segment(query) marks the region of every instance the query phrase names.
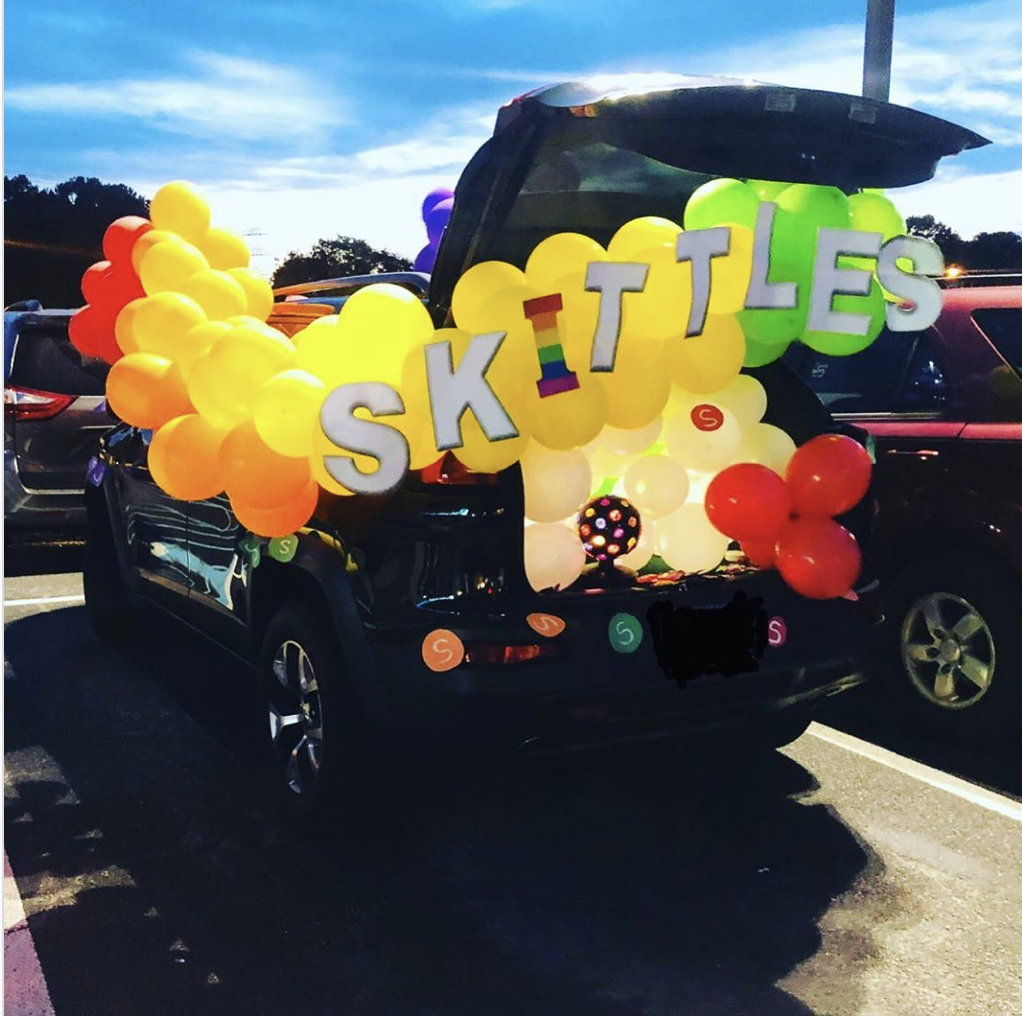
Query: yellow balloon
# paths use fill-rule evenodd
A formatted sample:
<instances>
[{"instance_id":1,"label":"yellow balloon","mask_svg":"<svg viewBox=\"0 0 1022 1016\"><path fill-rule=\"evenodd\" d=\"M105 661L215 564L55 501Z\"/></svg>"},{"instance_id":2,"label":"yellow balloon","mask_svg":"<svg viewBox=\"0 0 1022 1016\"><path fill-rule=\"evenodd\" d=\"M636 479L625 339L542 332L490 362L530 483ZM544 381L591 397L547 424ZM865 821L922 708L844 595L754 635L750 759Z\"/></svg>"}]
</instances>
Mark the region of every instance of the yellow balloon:
<instances>
[{"instance_id":1,"label":"yellow balloon","mask_svg":"<svg viewBox=\"0 0 1022 1016\"><path fill-rule=\"evenodd\" d=\"M247 301L247 314L264 323L272 311L274 299L272 289L267 281L247 267L233 267L226 270L226 274L240 284L245 293Z\"/></svg>"},{"instance_id":2,"label":"yellow balloon","mask_svg":"<svg viewBox=\"0 0 1022 1016\"><path fill-rule=\"evenodd\" d=\"M284 456L309 457L313 450L313 438L321 407L327 393L326 385L317 377L301 369L289 369L273 376L263 383L256 396L253 409L253 421L258 434L270 449Z\"/></svg>"},{"instance_id":3,"label":"yellow balloon","mask_svg":"<svg viewBox=\"0 0 1022 1016\"><path fill-rule=\"evenodd\" d=\"M222 492L224 488L217 456L226 432L213 427L199 415L191 413L174 418L155 431L148 452L148 466L153 479L163 491L176 498L189 501L211 498Z\"/></svg>"},{"instance_id":4,"label":"yellow balloon","mask_svg":"<svg viewBox=\"0 0 1022 1016\"><path fill-rule=\"evenodd\" d=\"M665 247L651 248L637 254L632 261L650 264L645 289L639 293L624 293L622 300L622 334L636 339L665 340L685 333L692 301L691 273L689 265L677 263L674 251Z\"/></svg>"},{"instance_id":5,"label":"yellow balloon","mask_svg":"<svg viewBox=\"0 0 1022 1016\"><path fill-rule=\"evenodd\" d=\"M154 429L174 418L192 411L185 385L179 370L169 359L140 351L123 356L113 364L107 378L106 393L110 407L118 417L133 426L144 429Z\"/></svg>"},{"instance_id":6,"label":"yellow balloon","mask_svg":"<svg viewBox=\"0 0 1022 1016\"><path fill-rule=\"evenodd\" d=\"M281 334L269 335L251 328L241 327L233 329L196 357L190 368L188 379L188 392L195 407L214 427L229 428L236 426L251 415L256 394L262 384L274 375L291 367L294 360L294 349L290 341Z\"/></svg>"},{"instance_id":7,"label":"yellow balloon","mask_svg":"<svg viewBox=\"0 0 1022 1016\"><path fill-rule=\"evenodd\" d=\"M671 385L665 362L664 349L658 342L619 342L614 372L592 374L603 385L607 396L606 423L611 427L627 430L643 429L660 416L670 395Z\"/></svg>"},{"instance_id":8,"label":"yellow balloon","mask_svg":"<svg viewBox=\"0 0 1022 1016\"><path fill-rule=\"evenodd\" d=\"M174 358L187 382L192 365L196 358L216 342L232 331L231 326L224 321L204 321L194 326L179 336L174 346Z\"/></svg>"},{"instance_id":9,"label":"yellow balloon","mask_svg":"<svg viewBox=\"0 0 1022 1016\"><path fill-rule=\"evenodd\" d=\"M641 259L640 255L652 249L664 247L674 256L678 237L682 231L682 227L671 220L656 216L647 216L631 220L619 228L608 245L608 252L610 259L619 262L630 262Z\"/></svg>"},{"instance_id":10,"label":"yellow balloon","mask_svg":"<svg viewBox=\"0 0 1022 1016\"><path fill-rule=\"evenodd\" d=\"M131 319L131 334L135 345L140 351L153 353L176 360L178 347L182 338L190 329L206 320L206 316L201 307L188 297L176 292L159 292L138 302Z\"/></svg>"},{"instance_id":11,"label":"yellow balloon","mask_svg":"<svg viewBox=\"0 0 1022 1016\"><path fill-rule=\"evenodd\" d=\"M542 398L530 399L528 416L524 423L531 428L531 436L545 447L555 450L566 450L585 445L595 438L606 422L607 414L607 398L604 386L591 375L579 373L580 388Z\"/></svg>"},{"instance_id":12,"label":"yellow balloon","mask_svg":"<svg viewBox=\"0 0 1022 1016\"><path fill-rule=\"evenodd\" d=\"M223 229L210 228L198 244L213 269L224 270L241 267L248 268L250 260L250 253L246 243L241 236Z\"/></svg>"},{"instance_id":13,"label":"yellow balloon","mask_svg":"<svg viewBox=\"0 0 1022 1016\"><path fill-rule=\"evenodd\" d=\"M375 341L386 348L398 342L406 346L426 342L435 328L428 311L418 295L400 286L387 283L374 283L358 290L345 302L340 311L338 325L347 335L355 336L364 341Z\"/></svg>"},{"instance_id":14,"label":"yellow balloon","mask_svg":"<svg viewBox=\"0 0 1022 1016\"><path fill-rule=\"evenodd\" d=\"M525 274L519 269L507 263L498 261L487 261L474 265L461 275L455 286L451 306L454 319L459 328L472 332L483 332L491 330L492 312L489 305L494 295L505 290L526 287Z\"/></svg>"},{"instance_id":15,"label":"yellow balloon","mask_svg":"<svg viewBox=\"0 0 1022 1016\"><path fill-rule=\"evenodd\" d=\"M141 262L146 253L160 242L170 239L179 239L175 233L167 230L151 229L140 235L131 248L131 260L133 268L136 274L140 274Z\"/></svg>"},{"instance_id":16,"label":"yellow balloon","mask_svg":"<svg viewBox=\"0 0 1022 1016\"><path fill-rule=\"evenodd\" d=\"M667 366L672 379L686 389L697 394L715 392L723 388L740 372L745 355L745 338L737 319L730 315L708 315L701 335L691 337L677 336L667 343Z\"/></svg>"},{"instance_id":17,"label":"yellow balloon","mask_svg":"<svg viewBox=\"0 0 1022 1016\"><path fill-rule=\"evenodd\" d=\"M115 340L124 354L141 351L135 339L133 332L135 314L144 303L150 298L144 297L131 301L122 308L115 320Z\"/></svg>"},{"instance_id":18,"label":"yellow balloon","mask_svg":"<svg viewBox=\"0 0 1022 1016\"><path fill-rule=\"evenodd\" d=\"M743 309L751 276L754 232L741 224L725 223L730 229L729 252L727 256L711 259L711 285L708 309L709 314L732 314ZM689 274L692 268L688 265Z\"/></svg>"},{"instance_id":19,"label":"yellow balloon","mask_svg":"<svg viewBox=\"0 0 1022 1016\"><path fill-rule=\"evenodd\" d=\"M243 314L247 308L247 295L241 284L223 271L208 269L196 273L187 279L180 288L180 292L192 298L204 311L211 320L224 321L233 316Z\"/></svg>"},{"instance_id":20,"label":"yellow balloon","mask_svg":"<svg viewBox=\"0 0 1022 1016\"><path fill-rule=\"evenodd\" d=\"M150 295L166 291L180 291L186 280L198 272L208 269L209 265L199 249L181 238L172 238L160 242L151 247L141 259L139 274L145 292Z\"/></svg>"},{"instance_id":21,"label":"yellow balloon","mask_svg":"<svg viewBox=\"0 0 1022 1016\"><path fill-rule=\"evenodd\" d=\"M507 468L519 460L529 442L528 434L520 432L518 437L492 442L487 438L474 415L469 411L462 416L461 423L462 447L451 449L454 456L469 469L484 473L496 473Z\"/></svg>"},{"instance_id":22,"label":"yellow balloon","mask_svg":"<svg viewBox=\"0 0 1022 1016\"><path fill-rule=\"evenodd\" d=\"M155 194L150 205L150 218L156 228L173 231L188 240L194 242L202 239L209 229L211 216L209 205L195 186L187 181L179 180L164 185Z\"/></svg>"},{"instance_id":23,"label":"yellow balloon","mask_svg":"<svg viewBox=\"0 0 1022 1016\"><path fill-rule=\"evenodd\" d=\"M346 380L375 380L370 374L364 377L351 377L351 360L346 361L343 350L343 340L339 329L336 325L336 316L332 316L334 324L325 324L331 318L322 318L295 335L295 366L317 377L332 388Z\"/></svg>"},{"instance_id":24,"label":"yellow balloon","mask_svg":"<svg viewBox=\"0 0 1022 1016\"><path fill-rule=\"evenodd\" d=\"M556 291L554 284L568 273L576 273L584 277L587 265L592 262L608 261L607 251L596 241L582 234L569 232L556 234L546 238L534 248L528 259L525 270L527 284L544 293Z\"/></svg>"}]
</instances>

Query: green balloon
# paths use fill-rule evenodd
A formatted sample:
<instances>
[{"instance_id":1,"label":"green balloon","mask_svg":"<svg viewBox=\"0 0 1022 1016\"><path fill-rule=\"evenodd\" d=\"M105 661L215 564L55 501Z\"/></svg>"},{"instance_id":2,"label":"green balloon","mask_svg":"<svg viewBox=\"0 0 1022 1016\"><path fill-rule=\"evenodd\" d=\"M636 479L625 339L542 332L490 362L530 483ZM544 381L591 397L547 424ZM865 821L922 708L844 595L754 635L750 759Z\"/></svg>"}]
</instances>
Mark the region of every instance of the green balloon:
<instances>
[{"instance_id":1,"label":"green balloon","mask_svg":"<svg viewBox=\"0 0 1022 1016\"><path fill-rule=\"evenodd\" d=\"M774 345L791 342L798 338L805 329L808 313L812 276L812 265L808 263L796 263L772 256L767 277L770 282L795 282L797 286L797 306L792 309L752 309L739 311L737 317L747 340L764 345Z\"/></svg>"},{"instance_id":2,"label":"green balloon","mask_svg":"<svg viewBox=\"0 0 1022 1016\"><path fill-rule=\"evenodd\" d=\"M749 187L753 190L761 201L774 201L781 192L792 185L789 183L784 182L754 179L749 178L746 182Z\"/></svg>"},{"instance_id":3,"label":"green balloon","mask_svg":"<svg viewBox=\"0 0 1022 1016\"><path fill-rule=\"evenodd\" d=\"M869 321L865 335L848 335L843 333L806 330L801 337L801 341L816 351L831 356L848 356L863 351L877 338L885 324L885 302L882 289L874 278L871 283L869 295L863 296L838 295L834 297L832 307L837 311L868 316Z\"/></svg>"},{"instance_id":4,"label":"green balloon","mask_svg":"<svg viewBox=\"0 0 1022 1016\"><path fill-rule=\"evenodd\" d=\"M737 179L719 178L702 185L692 193L684 210L683 226L687 230L703 229L726 223L734 223L754 229L759 201L757 195L748 185Z\"/></svg>"},{"instance_id":5,"label":"green balloon","mask_svg":"<svg viewBox=\"0 0 1022 1016\"><path fill-rule=\"evenodd\" d=\"M880 194L863 192L852 196L848 199L851 228L856 230L881 233L885 242L895 236L904 235L906 231L905 221L892 202Z\"/></svg>"},{"instance_id":6,"label":"green balloon","mask_svg":"<svg viewBox=\"0 0 1022 1016\"><path fill-rule=\"evenodd\" d=\"M803 184L795 184L785 189L776 199L779 211L775 218L771 249L772 256L796 263L804 270L811 271L815 253L817 231L821 228L848 229L850 224L849 201L842 191L834 187Z\"/></svg>"},{"instance_id":7,"label":"green balloon","mask_svg":"<svg viewBox=\"0 0 1022 1016\"><path fill-rule=\"evenodd\" d=\"M777 344L765 344L746 339L746 354L742 365L747 368L760 367L779 359L784 355L791 343L787 341Z\"/></svg>"}]
</instances>

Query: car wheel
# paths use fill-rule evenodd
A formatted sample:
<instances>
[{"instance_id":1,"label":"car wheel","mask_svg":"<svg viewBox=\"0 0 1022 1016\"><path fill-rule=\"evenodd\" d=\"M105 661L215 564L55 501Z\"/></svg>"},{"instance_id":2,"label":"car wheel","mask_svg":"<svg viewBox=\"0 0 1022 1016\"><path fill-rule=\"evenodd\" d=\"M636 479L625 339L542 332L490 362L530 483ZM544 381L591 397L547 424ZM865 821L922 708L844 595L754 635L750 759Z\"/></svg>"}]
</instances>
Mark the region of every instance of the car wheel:
<instances>
[{"instance_id":1,"label":"car wheel","mask_svg":"<svg viewBox=\"0 0 1022 1016\"><path fill-rule=\"evenodd\" d=\"M112 645L124 644L138 636L139 613L129 597L119 565L109 520L94 509L89 512L85 547L83 557L83 582L86 611L90 624L100 641Z\"/></svg>"},{"instance_id":2,"label":"car wheel","mask_svg":"<svg viewBox=\"0 0 1022 1016\"><path fill-rule=\"evenodd\" d=\"M258 700L264 768L272 796L291 816L317 823L340 821L343 825L365 817L372 773L367 740L355 702L343 683L342 663L326 618L313 605L286 603L275 612L268 626L258 663Z\"/></svg>"},{"instance_id":3,"label":"car wheel","mask_svg":"<svg viewBox=\"0 0 1022 1016\"><path fill-rule=\"evenodd\" d=\"M1022 600L1011 582L992 568L981 567L967 561L950 561L940 564L916 566L893 583L889 599L883 668L893 698L912 720L936 735L965 738L995 733L1018 724L1022 707L1022 635L1017 620L1022 610Z\"/></svg>"}]
</instances>

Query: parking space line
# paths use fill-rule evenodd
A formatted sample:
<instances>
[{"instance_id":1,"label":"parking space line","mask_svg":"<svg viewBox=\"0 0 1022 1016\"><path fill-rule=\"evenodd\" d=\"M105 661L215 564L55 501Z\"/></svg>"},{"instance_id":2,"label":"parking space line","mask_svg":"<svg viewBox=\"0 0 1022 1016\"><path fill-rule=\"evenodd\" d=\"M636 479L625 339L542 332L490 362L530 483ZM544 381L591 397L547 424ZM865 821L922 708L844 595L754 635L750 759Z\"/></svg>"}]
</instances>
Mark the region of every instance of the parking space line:
<instances>
[{"instance_id":1,"label":"parking space line","mask_svg":"<svg viewBox=\"0 0 1022 1016\"><path fill-rule=\"evenodd\" d=\"M4 852L4 1013L8 1016L53 1016L53 1010L45 980L28 924L20 894L7 857Z\"/></svg>"},{"instance_id":2,"label":"parking space line","mask_svg":"<svg viewBox=\"0 0 1022 1016\"><path fill-rule=\"evenodd\" d=\"M967 781L900 755L889 750L814 721L806 731L809 735L860 756L963 799L1016 822L1022 822L1022 803Z\"/></svg>"},{"instance_id":3,"label":"parking space line","mask_svg":"<svg viewBox=\"0 0 1022 1016\"><path fill-rule=\"evenodd\" d=\"M21 599L4 600L4 606L7 607L40 605L50 603L73 602L84 602L85 597L81 594L70 595Z\"/></svg>"}]
</instances>

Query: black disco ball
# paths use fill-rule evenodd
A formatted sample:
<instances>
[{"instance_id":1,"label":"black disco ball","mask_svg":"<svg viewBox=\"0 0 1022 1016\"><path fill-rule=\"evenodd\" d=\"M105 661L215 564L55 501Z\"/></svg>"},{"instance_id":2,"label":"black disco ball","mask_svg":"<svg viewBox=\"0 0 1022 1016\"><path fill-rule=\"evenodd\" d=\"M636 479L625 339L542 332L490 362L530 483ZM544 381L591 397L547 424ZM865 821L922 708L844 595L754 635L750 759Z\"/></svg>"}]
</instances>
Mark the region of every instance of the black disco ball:
<instances>
[{"instance_id":1,"label":"black disco ball","mask_svg":"<svg viewBox=\"0 0 1022 1016\"><path fill-rule=\"evenodd\" d=\"M587 556L601 565L613 567L614 560L636 548L641 532L641 519L638 512L627 499L610 494L593 497L581 510L578 517L577 528Z\"/></svg>"}]
</instances>

